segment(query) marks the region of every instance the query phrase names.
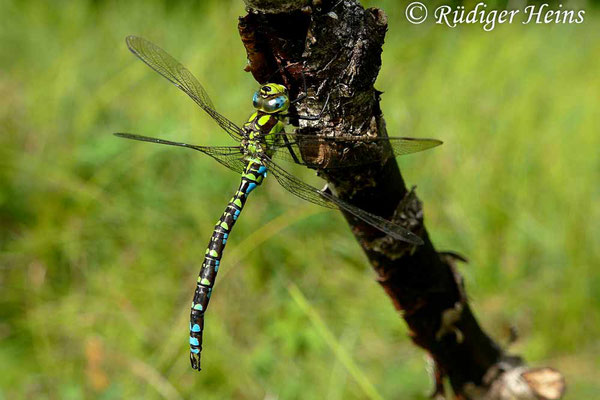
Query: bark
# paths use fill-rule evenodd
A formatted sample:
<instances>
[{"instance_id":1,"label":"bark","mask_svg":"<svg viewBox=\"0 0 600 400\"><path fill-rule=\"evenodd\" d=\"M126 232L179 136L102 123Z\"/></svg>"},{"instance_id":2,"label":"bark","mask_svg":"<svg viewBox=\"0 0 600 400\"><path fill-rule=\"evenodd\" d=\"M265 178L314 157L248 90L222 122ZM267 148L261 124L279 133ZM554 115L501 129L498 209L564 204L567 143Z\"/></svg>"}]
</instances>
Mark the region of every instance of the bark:
<instances>
[{"instance_id":1,"label":"bark","mask_svg":"<svg viewBox=\"0 0 600 400\"><path fill-rule=\"evenodd\" d=\"M469 305L462 280L455 263L464 259L456 254L436 252L423 223L422 204L413 190L407 189L395 159L389 159L383 164L318 172L328 181L329 189L342 199L366 210L402 225L422 237L425 245L417 246L387 238L378 230L357 220L348 214L346 218L376 273L378 281L408 324L413 342L427 351L435 364L434 377L436 383L432 397L445 398L443 379L448 378L457 399L510 399L559 399L564 391L564 381L560 373L551 369L527 369L521 357L509 355L481 329ZM329 103L320 121L297 121L300 133L337 136L342 134L387 136L386 127L379 105L379 93L373 86L380 68L382 46L387 28L387 18L383 11L373 8L365 10L356 0L287 0L245 0L249 13L239 20L239 31L248 55L249 64L246 69L262 84L268 81L283 83L289 88L292 99L302 93L304 79L308 88L308 98L298 103L298 115L318 114L330 94ZM360 152L373 151L365 146ZM329 156L345 156L341 153Z\"/></svg>"}]
</instances>

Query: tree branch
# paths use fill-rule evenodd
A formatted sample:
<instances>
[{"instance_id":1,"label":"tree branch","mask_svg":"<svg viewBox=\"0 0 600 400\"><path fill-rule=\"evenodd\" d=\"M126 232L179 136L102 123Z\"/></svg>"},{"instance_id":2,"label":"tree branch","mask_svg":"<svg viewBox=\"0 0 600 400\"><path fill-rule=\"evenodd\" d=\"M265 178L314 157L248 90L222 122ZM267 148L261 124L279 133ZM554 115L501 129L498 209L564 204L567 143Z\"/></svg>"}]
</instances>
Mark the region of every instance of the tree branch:
<instances>
[{"instance_id":1,"label":"tree branch","mask_svg":"<svg viewBox=\"0 0 600 400\"><path fill-rule=\"evenodd\" d=\"M480 327L468 304L462 279L455 266L456 262L465 260L454 253L437 253L423 224L422 204L414 192L407 189L395 159L390 159L382 165L318 172L328 181L330 189L340 198L368 211L394 221L421 236L425 243L421 247L394 240L350 215L345 216L377 275L377 280L389 296L408 324L413 342L427 351L435 363L436 386L432 397L445 398L442 379L447 376L458 399L509 399L511 394L519 393L527 398L559 399L564 391L564 381L560 373L550 369L528 370L520 357L507 355ZM280 82L290 88L292 99L302 92L305 78L309 97L298 104L298 114L318 114L329 93L330 99L326 113L320 121L299 121L299 132L333 136L344 135L387 136L385 124L379 105L379 93L373 86L381 65L381 52L387 26L387 16L379 9L365 9L355 0L297 1L245 0L250 12L239 21L239 31L248 55L248 69L258 82ZM341 151L327 155L331 157L344 157ZM367 146L359 152L371 151Z\"/></svg>"}]
</instances>

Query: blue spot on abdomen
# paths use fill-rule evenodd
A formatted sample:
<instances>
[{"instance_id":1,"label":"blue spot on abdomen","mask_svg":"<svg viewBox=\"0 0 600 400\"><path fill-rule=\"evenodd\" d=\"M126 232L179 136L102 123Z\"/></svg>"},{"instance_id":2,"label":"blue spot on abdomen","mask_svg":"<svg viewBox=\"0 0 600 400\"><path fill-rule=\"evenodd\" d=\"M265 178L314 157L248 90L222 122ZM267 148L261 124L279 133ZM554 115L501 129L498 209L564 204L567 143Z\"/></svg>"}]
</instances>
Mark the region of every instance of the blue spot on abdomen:
<instances>
[{"instance_id":1,"label":"blue spot on abdomen","mask_svg":"<svg viewBox=\"0 0 600 400\"><path fill-rule=\"evenodd\" d=\"M249 182L248 188L246 190L246 194L250 193L251 191L255 189L257 185L255 183L251 182L250 184Z\"/></svg>"}]
</instances>

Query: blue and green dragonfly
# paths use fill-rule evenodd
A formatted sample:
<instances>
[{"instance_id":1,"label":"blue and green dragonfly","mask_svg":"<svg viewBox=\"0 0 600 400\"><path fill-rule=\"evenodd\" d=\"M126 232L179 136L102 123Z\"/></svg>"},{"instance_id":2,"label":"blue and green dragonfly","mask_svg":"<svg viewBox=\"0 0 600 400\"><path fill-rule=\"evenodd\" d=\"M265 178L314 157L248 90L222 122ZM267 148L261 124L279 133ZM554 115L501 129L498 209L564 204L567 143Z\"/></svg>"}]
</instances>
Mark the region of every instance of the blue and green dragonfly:
<instances>
[{"instance_id":1,"label":"blue and green dragonfly","mask_svg":"<svg viewBox=\"0 0 600 400\"><path fill-rule=\"evenodd\" d=\"M242 210L249 194L261 184L269 171L282 186L293 194L307 201L329 208L343 210L395 239L418 245L423 243L419 237L405 228L354 206L328 193L311 186L286 171L273 160L279 159L289 160L315 169L342 168L349 165L356 166L386 159L391 156L403 155L428 149L442 144L440 140L397 137L375 138L366 138L354 136L340 137L325 137L313 135L286 133L283 128L291 115L288 111L290 105L304 98L305 94L291 101L286 87L276 83L263 84L253 97L254 112L241 128L217 112L203 87L188 69L159 47L141 37L129 36L125 41L133 54L184 92L239 144L235 146L202 146L125 133L115 133L118 137L187 148L202 152L241 176L241 183L216 224L209 243L197 282L191 309L190 326L190 358L192 367L200 371L200 357L204 319L224 248L229 238L230 233ZM329 149L342 150L346 154L351 153L352 147L370 145L382 150L374 157L359 160L333 161L327 156ZM302 119L317 119L318 116L295 116Z\"/></svg>"}]
</instances>

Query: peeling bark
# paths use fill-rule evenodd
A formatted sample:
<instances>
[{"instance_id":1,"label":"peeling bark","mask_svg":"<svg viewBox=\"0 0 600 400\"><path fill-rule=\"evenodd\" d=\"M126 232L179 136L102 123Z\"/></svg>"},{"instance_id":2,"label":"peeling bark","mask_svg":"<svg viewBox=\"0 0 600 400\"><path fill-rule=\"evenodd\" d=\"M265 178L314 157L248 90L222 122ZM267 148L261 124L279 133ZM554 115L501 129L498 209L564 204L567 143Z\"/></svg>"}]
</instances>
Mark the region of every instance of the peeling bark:
<instances>
[{"instance_id":1,"label":"peeling bark","mask_svg":"<svg viewBox=\"0 0 600 400\"><path fill-rule=\"evenodd\" d=\"M457 399L475 399L498 400L513 398L559 399L564 390L564 381L558 372L535 374L525 368L521 357L509 355L482 330L469 307L462 279L456 268L456 261L466 261L455 253L437 253L424 226L422 205L413 190L407 189L395 159L389 159L384 164L318 172L328 181L329 188L340 198L366 210L402 225L422 237L425 245L415 246L386 237L378 230L349 215L345 216L377 275L377 280L389 296L408 324L413 342L427 351L435 364L435 387L432 398L444 399L442 379L448 377ZM249 13L239 21L240 35L247 51L249 63L246 69L262 84L268 81L282 83L289 87L292 99L302 93L304 78L308 89L308 97L299 103L296 112L301 115L317 115L330 94L329 104L320 121L299 121L299 133L333 136L342 135L387 136L386 128L379 104L379 93L373 86L381 65L381 51L387 27L387 17L383 11L373 8L365 10L356 0L293 1L245 0ZM526 393L515 388L524 383L534 397L510 397L511 393ZM374 150L365 146L352 155L359 158ZM328 157L346 157L343 151L338 151Z\"/></svg>"}]
</instances>

